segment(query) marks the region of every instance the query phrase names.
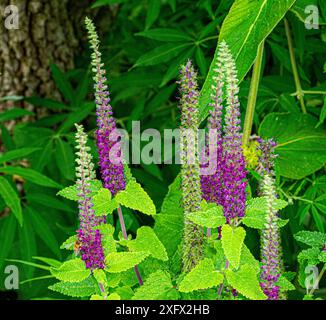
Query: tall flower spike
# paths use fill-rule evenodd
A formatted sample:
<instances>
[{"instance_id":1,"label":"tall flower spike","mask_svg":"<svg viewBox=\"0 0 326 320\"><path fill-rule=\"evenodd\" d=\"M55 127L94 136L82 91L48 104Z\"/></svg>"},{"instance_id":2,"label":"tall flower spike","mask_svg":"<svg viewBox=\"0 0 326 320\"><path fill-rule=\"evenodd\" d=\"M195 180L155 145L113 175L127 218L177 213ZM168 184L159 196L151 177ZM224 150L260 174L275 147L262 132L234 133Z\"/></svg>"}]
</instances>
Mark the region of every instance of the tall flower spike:
<instances>
[{"instance_id":1,"label":"tall flower spike","mask_svg":"<svg viewBox=\"0 0 326 320\"><path fill-rule=\"evenodd\" d=\"M77 131L76 136L77 148L76 156L77 156L76 160L77 164L76 170L78 197L79 218L80 222L80 228L77 232L80 245L80 251L87 268L93 270L98 268L103 269L104 267L104 256L101 241L101 236L99 230L95 229L98 221L94 215L93 205L91 199L90 181L95 178L95 173L93 169L92 157L89 153L90 148L87 145L87 136L84 131L82 126L76 124Z\"/></svg>"},{"instance_id":2,"label":"tall flower spike","mask_svg":"<svg viewBox=\"0 0 326 320\"><path fill-rule=\"evenodd\" d=\"M212 142L208 138L206 141L206 146L205 157L216 164L216 170L214 173L210 173L206 175L201 175L201 185L203 197L206 201L222 205L223 204L222 195L222 159L223 149L222 126L223 93L223 89L225 82L224 58L225 54L220 45L218 53L218 59L214 69L215 75L213 78L214 82L211 87L211 101L209 105L211 107L207 125L209 133L213 130L215 130L216 136L216 141L213 141L214 145L212 149L214 154L209 154L208 144ZM208 164L203 163L202 168Z\"/></svg>"},{"instance_id":3,"label":"tall flower spike","mask_svg":"<svg viewBox=\"0 0 326 320\"><path fill-rule=\"evenodd\" d=\"M261 256L262 260L261 273L261 286L264 292L267 296L269 300L273 300L286 299L286 295L281 292L277 282L284 268L283 265L280 231L277 222L278 216L278 212L274 209L273 205L277 197L277 194L275 189L274 168L274 160L277 156L274 151L276 144L272 138L266 141L260 138L258 140L259 145L258 149L260 153L257 169L258 172L263 178L259 185L259 192L261 196L265 196L267 200L268 210L265 227L262 231L261 238Z\"/></svg>"},{"instance_id":4,"label":"tall flower spike","mask_svg":"<svg viewBox=\"0 0 326 320\"><path fill-rule=\"evenodd\" d=\"M267 200L268 210L266 223L261 235L262 249L261 286L264 292L267 296L269 300L279 300L280 294L279 286L276 284L280 276L281 270L280 243L279 242L280 237L279 234L279 229L277 223L277 210L274 209L275 194L274 181L270 174L266 173L263 179L263 193Z\"/></svg>"},{"instance_id":5,"label":"tall flower spike","mask_svg":"<svg viewBox=\"0 0 326 320\"><path fill-rule=\"evenodd\" d=\"M182 164L181 170L182 202L185 214L185 222L183 244L183 270L188 273L202 259L203 253L204 232L202 228L194 224L187 219L187 214L200 210L201 197L200 180L200 171L198 155L198 130L199 126L198 105L198 98L199 94L197 86L196 74L190 60L185 65L181 67L181 78L179 82L181 97L180 101L181 115L181 125L180 129L181 137L181 145L180 149Z\"/></svg>"},{"instance_id":6,"label":"tall flower spike","mask_svg":"<svg viewBox=\"0 0 326 320\"><path fill-rule=\"evenodd\" d=\"M245 164L242 147L242 142L241 125L238 95L239 89L236 69L234 61L226 43L223 41L220 46L221 61L224 61L224 66L226 74L226 103L225 122L223 144L223 200L224 214L228 223L237 224L239 219L244 216L246 197L246 173Z\"/></svg>"},{"instance_id":7,"label":"tall flower spike","mask_svg":"<svg viewBox=\"0 0 326 320\"><path fill-rule=\"evenodd\" d=\"M94 24L90 19L86 18L85 21L91 48L93 50L92 57L92 71L94 72L95 90L96 113L97 117L97 126L96 137L99 156L99 164L104 187L110 190L113 196L119 191L125 189L126 183L123 164L122 162L116 159L112 159L113 155L109 153L114 145L116 150L120 150L116 156L120 158L122 150L116 144L120 142L110 141L110 135L112 135L116 129L116 124L113 115L112 108L110 104L110 99L105 72L101 58L101 54L99 50L99 41Z\"/></svg>"}]
</instances>

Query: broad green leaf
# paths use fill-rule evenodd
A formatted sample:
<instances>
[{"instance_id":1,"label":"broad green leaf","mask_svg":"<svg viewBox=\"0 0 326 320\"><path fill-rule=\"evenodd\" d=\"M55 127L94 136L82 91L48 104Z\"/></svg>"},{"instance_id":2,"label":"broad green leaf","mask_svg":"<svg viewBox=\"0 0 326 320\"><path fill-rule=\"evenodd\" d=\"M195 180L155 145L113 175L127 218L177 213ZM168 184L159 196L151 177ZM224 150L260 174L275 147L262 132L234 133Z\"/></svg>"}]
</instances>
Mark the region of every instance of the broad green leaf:
<instances>
[{"instance_id":1,"label":"broad green leaf","mask_svg":"<svg viewBox=\"0 0 326 320\"><path fill-rule=\"evenodd\" d=\"M224 224L225 224L226 220L223 214L223 208L220 206L215 205L217 204L208 204L206 208L200 211L195 212L187 214L187 219L188 219L198 225L209 228L215 228Z\"/></svg>"},{"instance_id":2,"label":"broad green leaf","mask_svg":"<svg viewBox=\"0 0 326 320\"><path fill-rule=\"evenodd\" d=\"M13 160L21 159L41 149L37 148L22 148L20 149L13 150L5 153L0 156L0 163L9 162Z\"/></svg>"},{"instance_id":3,"label":"broad green leaf","mask_svg":"<svg viewBox=\"0 0 326 320\"><path fill-rule=\"evenodd\" d=\"M226 258L230 263L232 268L238 268L240 263L241 250L242 250L244 239L246 234L245 230L241 227L238 227L234 228L227 224L226 224L222 226L222 233L221 238L223 250L225 254Z\"/></svg>"},{"instance_id":4,"label":"broad green leaf","mask_svg":"<svg viewBox=\"0 0 326 320\"><path fill-rule=\"evenodd\" d=\"M21 205L20 200L17 194L17 193L10 184L4 177L0 176L0 195L3 199L5 203L11 210L17 219L20 225L22 226L23 222L23 218Z\"/></svg>"},{"instance_id":5,"label":"broad green leaf","mask_svg":"<svg viewBox=\"0 0 326 320\"><path fill-rule=\"evenodd\" d=\"M153 29L144 31L142 32L136 33L136 36L140 36L148 38L155 40L169 42L173 42L192 41L191 37L187 34L181 31L176 29L164 28L156 28L158 29Z\"/></svg>"},{"instance_id":6,"label":"broad green leaf","mask_svg":"<svg viewBox=\"0 0 326 320\"><path fill-rule=\"evenodd\" d=\"M66 142L61 139L58 139L57 142L55 154L55 157L57 165L63 177L64 177L69 180L73 180L75 175L75 157L71 146Z\"/></svg>"},{"instance_id":7,"label":"broad green leaf","mask_svg":"<svg viewBox=\"0 0 326 320\"><path fill-rule=\"evenodd\" d=\"M143 226L137 230L137 235L136 239L128 242L127 244L130 251L135 252L144 251L148 251L155 258L160 260L167 261L168 259L167 253L163 245L156 235L152 228L147 226Z\"/></svg>"},{"instance_id":8,"label":"broad green leaf","mask_svg":"<svg viewBox=\"0 0 326 320\"><path fill-rule=\"evenodd\" d=\"M114 293L110 294L107 298L107 300L121 300L121 298L117 293Z\"/></svg>"},{"instance_id":9,"label":"broad green leaf","mask_svg":"<svg viewBox=\"0 0 326 320\"><path fill-rule=\"evenodd\" d=\"M107 280L106 273L102 270L104 269L97 269L93 270L93 275L97 282L102 284L102 285L106 286L106 282Z\"/></svg>"},{"instance_id":10,"label":"broad green leaf","mask_svg":"<svg viewBox=\"0 0 326 320\"><path fill-rule=\"evenodd\" d=\"M92 200L93 202L93 207L96 216L101 216L105 215L110 214L116 209L118 208L118 204L113 197L113 199L112 200L110 190L109 190L105 188L101 188L96 195L95 194Z\"/></svg>"},{"instance_id":11,"label":"broad green leaf","mask_svg":"<svg viewBox=\"0 0 326 320\"><path fill-rule=\"evenodd\" d=\"M326 263L326 252L324 249L323 252L322 250L318 256L319 261L325 263Z\"/></svg>"},{"instance_id":12,"label":"broad green leaf","mask_svg":"<svg viewBox=\"0 0 326 320\"><path fill-rule=\"evenodd\" d=\"M214 287L222 283L224 279L223 275L217 271L216 271L212 260L206 258L199 262L197 266L192 269L182 280L179 285L179 292L190 292L195 290L206 289Z\"/></svg>"},{"instance_id":13,"label":"broad green leaf","mask_svg":"<svg viewBox=\"0 0 326 320\"><path fill-rule=\"evenodd\" d=\"M0 122L17 119L18 118L25 116L29 116L34 115L34 113L30 111L24 109L16 108L12 108L0 114Z\"/></svg>"},{"instance_id":14,"label":"broad green leaf","mask_svg":"<svg viewBox=\"0 0 326 320\"><path fill-rule=\"evenodd\" d=\"M132 298L132 300L162 300L171 299L171 295L175 294L177 293L173 286L170 275L164 271L160 270L151 274L146 280L143 286L139 287Z\"/></svg>"},{"instance_id":15,"label":"broad green leaf","mask_svg":"<svg viewBox=\"0 0 326 320\"><path fill-rule=\"evenodd\" d=\"M56 110L71 110L71 108L61 102L56 101L54 100L42 98L35 96L33 97L28 97L24 100L27 101L29 103L35 105L33 106L43 107L49 109Z\"/></svg>"},{"instance_id":16,"label":"broad green leaf","mask_svg":"<svg viewBox=\"0 0 326 320\"><path fill-rule=\"evenodd\" d=\"M320 249L316 247L315 247L304 250L302 250L297 257L300 264L301 264L306 260L307 260L309 265L316 265L319 263L319 259Z\"/></svg>"},{"instance_id":17,"label":"broad green leaf","mask_svg":"<svg viewBox=\"0 0 326 320\"><path fill-rule=\"evenodd\" d=\"M65 198L71 200L76 201L80 198L78 198L78 194L77 185L72 185L61 190L56 194L59 195ZM91 196L93 196L98 193L98 192L102 187L102 182L99 180L91 180L90 183Z\"/></svg>"},{"instance_id":18,"label":"broad green leaf","mask_svg":"<svg viewBox=\"0 0 326 320\"><path fill-rule=\"evenodd\" d=\"M2 167L0 168L0 172L2 172L11 175L17 175L35 184L46 187L55 188L62 188L62 186L58 183L44 175L34 170L29 168L17 167L5 166L7 167Z\"/></svg>"},{"instance_id":19,"label":"broad green leaf","mask_svg":"<svg viewBox=\"0 0 326 320\"><path fill-rule=\"evenodd\" d=\"M239 270L235 272L229 269L225 271L226 277L229 284L240 293L249 299L254 300L266 300L266 297L262 291L255 269L249 265L243 265Z\"/></svg>"},{"instance_id":20,"label":"broad green leaf","mask_svg":"<svg viewBox=\"0 0 326 320\"><path fill-rule=\"evenodd\" d=\"M77 235L72 235L74 236L70 236L60 247L60 249L73 250L74 250L74 247L77 240Z\"/></svg>"},{"instance_id":21,"label":"broad green leaf","mask_svg":"<svg viewBox=\"0 0 326 320\"><path fill-rule=\"evenodd\" d=\"M149 0L148 3L147 13L146 17L145 28L148 29L152 26L152 25L157 19L159 17L161 5L161 1L153 0Z\"/></svg>"},{"instance_id":22,"label":"broad green leaf","mask_svg":"<svg viewBox=\"0 0 326 320\"><path fill-rule=\"evenodd\" d=\"M110 273L117 273L125 271L137 265L149 256L150 253L148 251L140 252L142 251L138 252L116 252L110 253L106 256L105 260L107 268L105 269Z\"/></svg>"},{"instance_id":23,"label":"broad green leaf","mask_svg":"<svg viewBox=\"0 0 326 320\"><path fill-rule=\"evenodd\" d=\"M31 221L36 234L40 237L40 238L55 255L60 258L61 254L59 249L57 240L54 234L50 228L48 223L47 221L43 219L42 215L35 211L30 207L28 207L27 210L30 216Z\"/></svg>"},{"instance_id":24,"label":"broad green leaf","mask_svg":"<svg viewBox=\"0 0 326 320\"><path fill-rule=\"evenodd\" d=\"M294 285L285 277L283 276L281 276L278 280L276 284L277 285L280 287L280 291L282 292L295 290L296 289Z\"/></svg>"},{"instance_id":25,"label":"broad green leaf","mask_svg":"<svg viewBox=\"0 0 326 320\"><path fill-rule=\"evenodd\" d=\"M56 278L59 280L66 282L77 282L82 281L87 278L90 274L90 270L86 268L85 262L83 260L75 258L76 259L69 260L65 262L58 268L51 268L51 274Z\"/></svg>"},{"instance_id":26,"label":"broad green leaf","mask_svg":"<svg viewBox=\"0 0 326 320\"><path fill-rule=\"evenodd\" d=\"M56 283L53 285L49 286L49 289L53 291L58 292L65 295L78 298L84 297L88 297L94 294L99 294L99 291L98 286L96 282L92 277L89 277L79 282L60 282Z\"/></svg>"},{"instance_id":27,"label":"broad green leaf","mask_svg":"<svg viewBox=\"0 0 326 320\"><path fill-rule=\"evenodd\" d=\"M279 173L283 176L292 179L301 179L313 173L323 167L326 161L326 130L319 128L315 128L317 122L312 116L305 114L284 114L272 113L265 117L259 129L259 135L265 138L269 138L273 137L277 142L276 153L279 155L276 160L279 167Z\"/></svg>"},{"instance_id":28,"label":"broad green leaf","mask_svg":"<svg viewBox=\"0 0 326 320\"><path fill-rule=\"evenodd\" d=\"M240 261L240 267L245 264L250 265L255 271L257 275L260 271L260 265L259 261L255 259L255 258L250 251L246 245L244 244L242 247Z\"/></svg>"},{"instance_id":29,"label":"broad green leaf","mask_svg":"<svg viewBox=\"0 0 326 320\"><path fill-rule=\"evenodd\" d=\"M313 247L322 247L326 245L326 234L324 233L313 231L301 231L294 235L294 237L296 240L306 244Z\"/></svg>"},{"instance_id":30,"label":"broad green leaf","mask_svg":"<svg viewBox=\"0 0 326 320\"><path fill-rule=\"evenodd\" d=\"M176 56L188 46L191 44L187 43L183 43L177 45L173 43L170 44L165 44L160 46L141 56L136 62L134 66L134 67L145 66L155 65L169 61L176 57Z\"/></svg>"},{"instance_id":31,"label":"broad green leaf","mask_svg":"<svg viewBox=\"0 0 326 320\"><path fill-rule=\"evenodd\" d=\"M219 38L219 42L225 40L229 47L234 59L235 59L239 80L242 81L252 65L256 57L259 45L263 42L283 17L296 0L259 0L255 1L251 0L236 0L233 4L222 25ZM200 117L203 121L208 114L208 106L210 98L210 92L214 74L214 69L217 58L217 50L216 50L208 75L202 89L199 103L200 107Z\"/></svg>"},{"instance_id":32,"label":"broad green leaf","mask_svg":"<svg viewBox=\"0 0 326 320\"><path fill-rule=\"evenodd\" d=\"M10 216L4 217L0 219L0 241L1 245L0 256L0 272L2 272L2 267L4 266L5 260L8 256L9 253L12 248L12 246L14 239L16 235L17 222L15 217L11 214Z\"/></svg>"},{"instance_id":33,"label":"broad green leaf","mask_svg":"<svg viewBox=\"0 0 326 320\"><path fill-rule=\"evenodd\" d=\"M104 249L104 252L105 256L112 252L116 252L117 251L116 246L116 242L113 235L115 230L113 226L109 224L102 224L96 227L99 231L100 229L102 245Z\"/></svg>"},{"instance_id":34,"label":"broad green leaf","mask_svg":"<svg viewBox=\"0 0 326 320\"><path fill-rule=\"evenodd\" d=\"M118 203L128 208L139 211L145 214L150 215L155 215L156 213L155 205L151 199L141 186L141 185L134 180L131 180L127 185L125 190L118 192L115 198Z\"/></svg>"},{"instance_id":35,"label":"broad green leaf","mask_svg":"<svg viewBox=\"0 0 326 320\"><path fill-rule=\"evenodd\" d=\"M242 223L249 227L261 230L265 228L268 210L268 205L266 197L258 197L251 199L247 202L245 217L242 219ZM280 210L286 207L288 204L287 202L281 199L275 199L273 206L276 211ZM275 217L279 227L283 227L289 220L283 220L277 217Z\"/></svg>"}]
</instances>

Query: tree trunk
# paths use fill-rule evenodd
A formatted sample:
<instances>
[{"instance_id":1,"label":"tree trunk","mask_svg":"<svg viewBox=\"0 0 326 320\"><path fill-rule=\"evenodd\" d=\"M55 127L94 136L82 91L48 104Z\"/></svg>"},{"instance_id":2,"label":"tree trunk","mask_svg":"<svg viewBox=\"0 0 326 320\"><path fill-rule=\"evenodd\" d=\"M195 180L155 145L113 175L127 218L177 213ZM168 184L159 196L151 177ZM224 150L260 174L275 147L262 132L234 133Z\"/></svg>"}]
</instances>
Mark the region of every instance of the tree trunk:
<instances>
[{"instance_id":1,"label":"tree trunk","mask_svg":"<svg viewBox=\"0 0 326 320\"><path fill-rule=\"evenodd\" d=\"M60 96L52 79L49 65L54 62L63 71L74 68L74 56L80 49L80 38L86 39L83 23L85 15L93 17L99 14L99 11L89 9L91 0L82 1L70 0L0 0L0 98L6 96L31 96L35 93L39 96L60 100ZM8 29L8 21L12 13L7 6L12 4L18 8L18 29ZM14 103L13 101L1 101L0 106L0 112L12 107ZM112 12L107 8L103 7L101 15L106 14L105 21L112 21ZM22 103L21 107L33 110L33 106Z\"/></svg>"}]
</instances>

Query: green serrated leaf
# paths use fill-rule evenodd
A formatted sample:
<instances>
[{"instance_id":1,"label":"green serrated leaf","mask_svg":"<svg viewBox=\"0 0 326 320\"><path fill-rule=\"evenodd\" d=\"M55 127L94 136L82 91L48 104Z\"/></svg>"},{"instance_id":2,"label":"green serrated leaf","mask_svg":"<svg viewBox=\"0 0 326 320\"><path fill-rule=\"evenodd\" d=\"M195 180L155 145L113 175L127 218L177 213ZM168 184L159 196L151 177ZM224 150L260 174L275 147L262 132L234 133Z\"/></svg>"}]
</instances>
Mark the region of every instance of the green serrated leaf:
<instances>
[{"instance_id":1,"label":"green serrated leaf","mask_svg":"<svg viewBox=\"0 0 326 320\"><path fill-rule=\"evenodd\" d=\"M142 252L138 252L116 252L110 253L106 256L105 260L107 268L105 269L110 273L117 273L125 271L137 265L142 261L148 257L150 253L146 251Z\"/></svg>"},{"instance_id":2,"label":"green serrated leaf","mask_svg":"<svg viewBox=\"0 0 326 320\"><path fill-rule=\"evenodd\" d=\"M208 204L204 210L199 211L187 214L187 218L194 223L204 227L211 228L215 228L224 224L225 224L226 220L223 214L223 208L220 206L215 205L217 204Z\"/></svg>"},{"instance_id":3,"label":"green serrated leaf","mask_svg":"<svg viewBox=\"0 0 326 320\"><path fill-rule=\"evenodd\" d=\"M226 277L229 284L240 293L249 299L256 300L266 300L266 297L262 291L258 279L255 269L249 265L243 265L239 270L235 272L229 269L225 271Z\"/></svg>"},{"instance_id":4,"label":"green serrated leaf","mask_svg":"<svg viewBox=\"0 0 326 320\"><path fill-rule=\"evenodd\" d=\"M109 214L111 214L114 210L118 208L118 204L116 200L111 198L111 191L105 188L101 188L96 195L95 194L92 200L93 202L93 207L96 216L101 216Z\"/></svg>"},{"instance_id":5,"label":"green serrated leaf","mask_svg":"<svg viewBox=\"0 0 326 320\"><path fill-rule=\"evenodd\" d=\"M306 260L308 261L308 264L312 265L316 265L319 263L319 259L320 249L316 247L314 247L302 251L300 252L297 258L298 258L299 263L301 263Z\"/></svg>"},{"instance_id":6,"label":"green serrated leaf","mask_svg":"<svg viewBox=\"0 0 326 320\"><path fill-rule=\"evenodd\" d=\"M65 198L71 200L76 201L80 198L78 198L78 194L77 185L72 185L61 190L56 194L59 195ZM90 183L91 196L94 196L102 187L102 182L98 180L91 180Z\"/></svg>"},{"instance_id":7,"label":"green serrated leaf","mask_svg":"<svg viewBox=\"0 0 326 320\"><path fill-rule=\"evenodd\" d=\"M238 268L240 263L241 250L242 250L244 239L246 234L245 230L241 227L233 228L230 225L226 224L222 226L222 234L221 238L223 250L225 254L226 258L230 263L232 268Z\"/></svg>"},{"instance_id":8,"label":"green serrated leaf","mask_svg":"<svg viewBox=\"0 0 326 320\"><path fill-rule=\"evenodd\" d=\"M65 261L58 269L54 268L51 268L51 274L59 280L66 282L78 282L83 280L87 278L90 274L90 270L86 268L85 262L80 259L76 259Z\"/></svg>"},{"instance_id":9,"label":"green serrated leaf","mask_svg":"<svg viewBox=\"0 0 326 320\"><path fill-rule=\"evenodd\" d=\"M74 250L74 246L77 240L77 235L72 235L74 236L70 236L60 247L60 249L73 250Z\"/></svg>"},{"instance_id":10,"label":"green serrated leaf","mask_svg":"<svg viewBox=\"0 0 326 320\"><path fill-rule=\"evenodd\" d=\"M310 246L315 247L313 246L321 247L325 245L326 245L326 234L324 233L313 231L301 231L294 235L294 237L295 239Z\"/></svg>"},{"instance_id":11,"label":"green serrated leaf","mask_svg":"<svg viewBox=\"0 0 326 320\"><path fill-rule=\"evenodd\" d=\"M133 210L137 210L148 215L155 215L156 213L155 205L151 199L141 186L141 185L134 180L131 180L127 185L125 190L118 192L115 198L118 203Z\"/></svg>"},{"instance_id":12,"label":"green serrated leaf","mask_svg":"<svg viewBox=\"0 0 326 320\"><path fill-rule=\"evenodd\" d=\"M182 280L179 285L179 292L189 292L202 289L206 289L214 287L222 283L224 279L223 275L215 270L214 262L210 259L205 258L205 259L199 262L197 266L192 269Z\"/></svg>"},{"instance_id":13,"label":"green serrated leaf","mask_svg":"<svg viewBox=\"0 0 326 320\"><path fill-rule=\"evenodd\" d=\"M132 300L162 300L171 299L171 293L177 294L175 288L174 290L170 275L166 271L158 270L150 275L146 280L143 286L139 287L132 298Z\"/></svg>"},{"instance_id":14,"label":"green serrated leaf","mask_svg":"<svg viewBox=\"0 0 326 320\"><path fill-rule=\"evenodd\" d=\"M280 287L280 291L282 292L295 290L296 289L295 287L286 277L282 276L278 279L276 285Z\"/></svg>"},{"instance_id":15,"label":"green serrated leaf","mask_svg":"<svg viewBox=\"0 0 326 320\"><path fill-rule=\"evenodd\" d=\"M326 252L324 249L318 256L319 261L322 262L326 263Z\"/></svg>"},{"instance_id":16,"label":"green serrated leaf","mask_svg":"<svg viewBox=\"0 0 326 320\"><path fill-rule=\"evenodd\" d=\"M53 285L49 286L49 289L60 293L68 296L81 298L82 297L88 297L94 294L99 294L99 290L96 283L92 277L89 277L79 282L60 282L56 283Z\"/></svg>"},{"instance_id":17,"label":"green serrated leaf","mask_svg":"<svg viewBox=\"0 0 326 320\"><path fill-rule=\"evenodd\" d=\"M101 236L102 245L104 249L104 252L105 256L112 252L116 252L117 251L116 246L116 242L113 235L115 230L113 226L109 224L104 224L97 226L96 229L100 230Z\"/></svg>"},{"instance_id":18,"label":"green serrated leaf","mask_svg":"<svg viewBox=\"0 0 326 320\"><path fill-rule=\"evenodd\" d=\"M130 251L136 252L141 251L148 251L155 258L160 260L167 261L168 259L167 253L163 245L156 235L153 229L147 226L143 226L137 230L137 235L136 240L128 241L127 245Z\"/></svg>"}]
</instances>

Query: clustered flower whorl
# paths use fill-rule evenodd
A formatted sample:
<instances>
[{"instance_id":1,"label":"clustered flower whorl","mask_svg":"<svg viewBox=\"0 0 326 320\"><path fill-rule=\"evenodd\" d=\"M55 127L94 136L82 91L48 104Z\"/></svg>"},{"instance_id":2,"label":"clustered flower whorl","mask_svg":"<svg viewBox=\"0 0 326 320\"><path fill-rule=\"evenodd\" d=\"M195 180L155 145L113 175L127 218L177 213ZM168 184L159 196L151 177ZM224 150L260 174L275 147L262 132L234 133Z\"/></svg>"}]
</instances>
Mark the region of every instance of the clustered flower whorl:
<instances>
[{"instance_id":1,"label":"clustered flower whorl","mask_svg":"<svg viewBox=\"0 0 326 320\"><path fill-rule=\"evenodd\" d=\"M265 227L262 231L261 238L261 255L262 259L261 274L261 287L269 300L278 300L281 298L287 298L280 290L279 286L276 284L281 274L283 267L280 231L277 223L278 215L278 211L272 206L277 198L277 194L275 189L274 168L274 160L277 156L275 153L275 149L276 143L273 139L265 140L258 138L259 145L257 149L259 150L260 154L257 167L257 171L262 177L262 181L259 186L260 191L260 195L266 197L268 210Z\"/></svg>"},{"instance_id":2,"label":"clustered flower whorl","mask_svg":"<svg viewBox=\"0 0 326 320\"><path fill-rule=\"evenodd\" d=\"M244 216L246 199L246 173L244 155L243 157L240 111L239 109L240 105L238 97L239 88L235 63L229 50L225 42L221 42L221 51L224 55L224 61L226 73L226 95L227 103L225 117L225 122L223 142L223 200L224 214L229 223L234 221L236 223L238 219Z\"/></svg>"},{"instance_id":3,"label":"clustered flower whorl","mask_svg":"<svg viewBox=\"0 0 326 320\"><path fill-rule=\"evenodd\" d=\"M181 69L181 77L179 82L181 96L180 103L181 112L180 141L180 148L182 164L181 170L182 202L185 213L185 221L183 251L183 270L188 273L202 259L203 253L203 246L204 236L203 229L187 219L187 213L199 211L202 198L200 186L200 171L198 155L198 130L199 126L198 103L198 98L199 94L197 84L196 74L190 60Z\"/></svg>"},{"instance_id":4,"label":"clustered flower whorl","mask_svg":"<svg viewBox=\"0 0 326 320\"><path fill-rule=\"evenodd\" d=\"M261 253L262 257L261 286L269 301L270 300L279 300L280 296L280 287L276 284L280 276L282 267L281 259L280 238L279 229L277 223L277 211L274 207L275 197L275 193L274 180L270 174L265 174L263 180L263 195L266 196L268 209L265 227L262 231L261 239L262 245Z\"/></svg>"},{"instance_id":5,"label":"clustered flower whorl","mask_svg":"<svg viewBox=\"0 0 326 320\"><path fill-rule=\"evenodd\" d=\"M222 126L223 95L223 89L225 81L225 75L223 63L224 61L224 52L219 49L218 55L218 59L214 69L213 70L216 74L213 78L214 82L211 87L211 93L209 106L211 107L208 119L207 127L210 133L215 129L216 141L213 142L214 144L211 149L213 151L213 155L209 153L208 143L209 144L213 143L210 139L206 139L206 148L205 157L216 164L216 171L213 173L201 175L201 186L204 200L221 205L223 204L222 195L223 195L222 188L222 159L223 149ZM202 168L208 165L203 162Z\"/></svg>"},{"instance_id":6,"label":"clustered flower whorl","mask_svg":"<svg viewBox=\"0 0 326 320\"><path fill-rule=\"evenodd\" d=\"M104 185L104 187L110 190L113 196L119 191L125 189L126 183L123 164L122 162L116 159L111 158L115 156L109 153L113 146L120 142L110 141L110 136L116 129L116 124L113 115L112 108L110 104L110 99L109 92L106 85L107 81L101 60L101 54L99 50L99 41L94 24L90 19L86 18L85 21L91 48L93 50L92 57L92 70L95 74L94 78L95 84L95 96L97 120L97 126L96 137L99 156L99 164ZM115 157L121 157L121 148L114 147L119 150Z\"/></svg>"},{"instance_id":7,"label":"clustered flower whorl","mask_svg":"<svg viewBox=\"0 0 326 320\"><path fill-rule=\"evenodd\" d=\"M94 166L92 162L92 157L89 153L90 149L87 145L87 137L81 125L76 125L77 130L76 137L76 142L77 156L76 160L77 164L76 170L78 197L80 228L77 232L79 243L80 241L80 251L87 268L93 270L97 268L104 269L104 255L101 240L101 236L99 230L94 230L97 224L97 220L94 214L93 205L91 199L90 181L96 178L95 177Z\"/></svg>"}]
</instances>

